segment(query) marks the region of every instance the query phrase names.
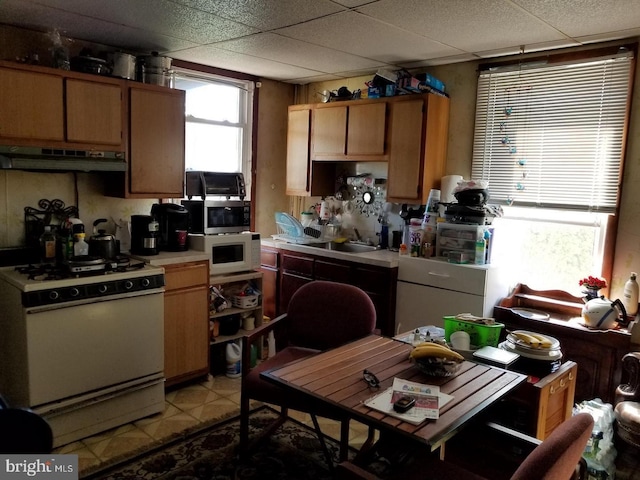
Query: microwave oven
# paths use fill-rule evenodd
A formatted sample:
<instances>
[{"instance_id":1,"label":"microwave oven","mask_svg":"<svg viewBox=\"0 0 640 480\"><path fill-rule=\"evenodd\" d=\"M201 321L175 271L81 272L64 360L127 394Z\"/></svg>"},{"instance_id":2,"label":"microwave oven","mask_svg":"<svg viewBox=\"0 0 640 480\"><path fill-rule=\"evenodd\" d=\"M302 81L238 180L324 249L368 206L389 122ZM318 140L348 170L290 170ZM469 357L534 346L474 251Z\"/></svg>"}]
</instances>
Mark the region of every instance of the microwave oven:
<instances>
[{"instance_id":1,"label":"microwave oven","mask_svg":"<svg viewBox=\"0 0 640 480\"><path fill-rule=\"evenodd\" d=\"M260 268L260 233L246 232L245 233L231 234L208 235L196 234L189 234L189 243L190 249L207 253L210 261L210 275L214 275L234 273L253 270Z\"/></svg>"},{"instance_id":2,"label":"microwave oven","mask_svg":"<svg viewBox=\"0 0 640 480\"><path fill-rule=\"evenodd\" d=\"M251 205L250 201L237 200L182 200L182 205L189 211L189 233L194 234L204 234L209 235L231 233L238 233L250 230L251 212Z\"/></svg>"}]
</instances>

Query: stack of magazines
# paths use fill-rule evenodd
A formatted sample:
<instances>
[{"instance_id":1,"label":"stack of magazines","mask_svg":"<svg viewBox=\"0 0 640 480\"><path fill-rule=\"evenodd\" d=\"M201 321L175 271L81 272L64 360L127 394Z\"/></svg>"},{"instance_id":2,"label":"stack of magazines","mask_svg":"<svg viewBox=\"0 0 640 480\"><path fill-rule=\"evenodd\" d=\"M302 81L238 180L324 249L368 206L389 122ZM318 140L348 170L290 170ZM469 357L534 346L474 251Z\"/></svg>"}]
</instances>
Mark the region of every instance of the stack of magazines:
<instances>
[{"instance_id":1,"label":"stack of magazines","mask_svg":"<svg viewBox=\"0 0 640 480\"><path fill-rule=\"evenodd\" d=\"M386 390L367 400L363 403L369 407L395 417L412 424L417 425L428 419L437 419L439 416L439 409L454 398L450 395L440 392L439 387L431 385L422 384L401 379L394 378L393 385ZM400 397L410 397L415 399L415 405L406 412L402 413L396 412L392 406Z\"/></svg>"}]
</instances>

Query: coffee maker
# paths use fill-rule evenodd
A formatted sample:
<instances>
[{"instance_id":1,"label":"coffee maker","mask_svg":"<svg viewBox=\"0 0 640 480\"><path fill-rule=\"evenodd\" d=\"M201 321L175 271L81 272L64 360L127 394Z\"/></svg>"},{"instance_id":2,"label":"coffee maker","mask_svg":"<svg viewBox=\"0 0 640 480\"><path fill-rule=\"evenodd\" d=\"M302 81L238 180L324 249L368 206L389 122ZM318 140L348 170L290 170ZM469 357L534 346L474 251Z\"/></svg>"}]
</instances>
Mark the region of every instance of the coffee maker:
<instances>
[{"instance_id":1,"label":"coffee maker","mask_svg":"<svg viewBox=\"0 0 640 480\"><path fill-rule=\"evenodd\" d=\"M159 204L157 203L152 206L151 215L157 219L159 227L158 230L158 246L159 250L170 251L185 251L188 249L187 240L187 234L189 223L189 212L184 206L171 203L165 203Z\"/></svg>"},{"instance_id":2,"label":"coffee maker","mask_svg":"<svg viewBox=\"0 0 640 480\"><path fill-rule=\"evenodd\" d=\"M131 253L141 255L158 255L158 250L157 240L158 238L158 223L153 215L131 215Z\"/></svg>"}]
</instances>

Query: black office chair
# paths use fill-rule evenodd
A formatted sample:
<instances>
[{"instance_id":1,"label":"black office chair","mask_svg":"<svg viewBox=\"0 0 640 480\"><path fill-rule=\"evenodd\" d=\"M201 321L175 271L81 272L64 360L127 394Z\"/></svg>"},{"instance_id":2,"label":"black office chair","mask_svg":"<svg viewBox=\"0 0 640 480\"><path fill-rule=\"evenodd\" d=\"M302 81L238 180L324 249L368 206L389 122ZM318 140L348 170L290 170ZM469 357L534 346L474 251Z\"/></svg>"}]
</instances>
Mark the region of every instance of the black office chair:
<instances>
[{"instance_id":1,"label":"black office chair","mask_svg":"<svg viewBox=\"0 0 640 480\"><path fill-rule=\"evenodd\" d=\"M53 434L50 426L45 419L31 410L22 408L14 408L10 407L2 396L0 396L0 453L5 454L42 454L51 453L53 446Z\"/></svg>"}]
</instances>

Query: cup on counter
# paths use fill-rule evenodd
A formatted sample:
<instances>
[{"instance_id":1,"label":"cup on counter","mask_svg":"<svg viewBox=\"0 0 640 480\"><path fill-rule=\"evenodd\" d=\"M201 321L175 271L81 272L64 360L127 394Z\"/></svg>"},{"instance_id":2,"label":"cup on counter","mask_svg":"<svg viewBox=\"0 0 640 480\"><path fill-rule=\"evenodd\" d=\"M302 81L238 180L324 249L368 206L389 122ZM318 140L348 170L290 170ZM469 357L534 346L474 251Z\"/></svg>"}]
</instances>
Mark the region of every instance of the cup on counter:
<instances>
[{"instance_id":1,"label":"cup on counter","mask_svg":"<svg viewBox=\"0 0 640 480\"><path fill-rule=\"evenodd\" d=\"M457 331L450 334L450 342L454 350L470 350L470 337L468 333L464 331Z\"/></svg>"},{"instance_id":2,"label":"cup on counter","mask_svg":"<svg viewBox=\"0 0 640 480\"><path fill-rule=\"evenodd\" d=\"M187 237L187 230L175 230L174 234L175 236L176 241L175 242L176 246L186 249Z\"/></svg>"},{"instance_id":3,"label":"cup on counter","mask_svg":"<svg viewBox=\"0 0 640 480\"><path fill-rule=\"evenodd\" d=\"M242 328L247 331L251 331L251 330L255 329L255 317L252 315L243 318L243 323Z\"/></svg>"}]
</instances>

